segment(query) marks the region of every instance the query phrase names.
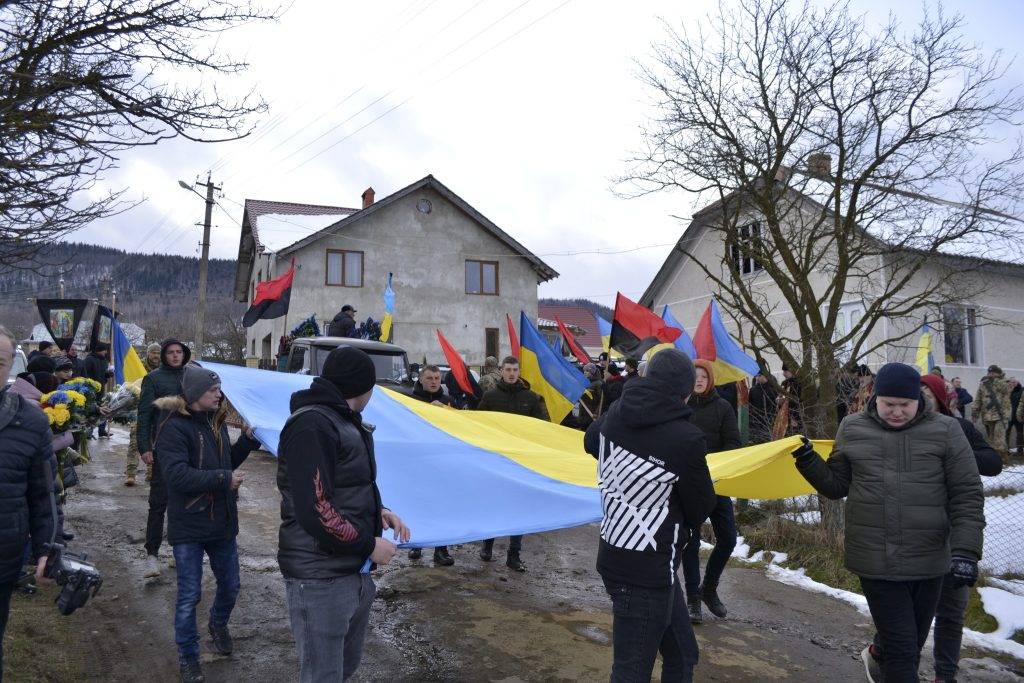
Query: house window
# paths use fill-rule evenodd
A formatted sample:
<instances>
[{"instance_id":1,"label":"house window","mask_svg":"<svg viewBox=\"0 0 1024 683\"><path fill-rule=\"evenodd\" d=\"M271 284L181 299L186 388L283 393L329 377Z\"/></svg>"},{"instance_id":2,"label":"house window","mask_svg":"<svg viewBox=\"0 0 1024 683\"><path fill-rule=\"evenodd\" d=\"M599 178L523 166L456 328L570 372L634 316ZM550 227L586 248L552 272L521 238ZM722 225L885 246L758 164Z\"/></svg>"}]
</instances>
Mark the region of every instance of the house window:
<instances>
[{"instance_id":1,"label":"house window","mask_svg":"<svg viewBox=\"0 0 1024 683\"><path fill-rule=\"evenodd\" d=\"M499 330L496 328L485 328L485 344L486 356L499 357Z\"/></svg>"},{"instance_id":2,"label":"house window","mask_svg":"<svg viewBox=\"0 0 1024 683\"><path fill-rule=\"evenodd\" d=\"M467 294L499 295L498 272L498 262L467 260L465 264L465 290Z\"/></svg>"},{"instance_id":3,"label":"house window","mask_svg":"<svg viewBox=\"0 0 1024 683\"><path fill-rule=\"evenodd\" d=\"M326 257L326 277L325 284L332 286L363 287L363 251L333 250L328 249Z\"/></svg>"},{"instance_id":4,"label":"house window","mask_svg":"<svg viewBox=\"0 0 1024 683\"><path fill-rule=\"evenodd\" d=\"M845 337L857 326L864 314L865 310L863 302L858 301L841 304L833 334L833 343ZM853 340L849 340L836 350L838 360L842 363L850 362L853 346Z\"/></svg>"},{"instance_id":5,"label":"house window","mask_svg":"<svg viewBox=\"0 0 1024 683\"><path fill-rule=\"evenodd\" d=\"M945 363L975 366L981 364L976 319L976 310L972 308L958 307L948 307L943 309L943 315Z\"/></svg>"},{"instance_id":6,"label":"house window","mask_svg":"<svg viewBox=\"0 0 1024 683\"><path fill-rule=\"evenodd\" d=\"M255 357L256 355L256 341L254 338L251 342L251 355Z\"/></svg>"},{"instance_id":7,"label":"house window","mask_svg":"<svg viewBox=\"0 0 1024 683\"><path fill-rule=\"evenodd\" d=\"M737 227L736 245L732 246L732 257L738 271L742 275L747 275L763 270L763 266L750 254L756 247L761 237L760 223L754 222L747 225Z\"/></svg>"}]
</instances>

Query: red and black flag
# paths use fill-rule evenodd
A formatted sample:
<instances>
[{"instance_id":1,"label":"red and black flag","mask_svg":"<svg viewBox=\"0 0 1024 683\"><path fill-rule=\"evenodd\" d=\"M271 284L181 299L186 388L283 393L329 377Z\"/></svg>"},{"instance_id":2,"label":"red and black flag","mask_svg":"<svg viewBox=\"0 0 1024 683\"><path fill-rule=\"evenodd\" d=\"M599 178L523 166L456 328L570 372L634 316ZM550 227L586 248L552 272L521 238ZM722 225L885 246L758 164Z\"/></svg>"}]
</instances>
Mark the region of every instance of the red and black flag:
<instances>
[{"instance_id":1,"label":"red and black flag","mask_svg":"<svg viewBox=\"0 0 1024 683\"><path fill-rule=\"evenodd\" d=\"M639 359L650 349L662 343L673 343L681 334L680 330L667 325L665 321L646 308L632 301L618 292L609 343L610 348L632 358Z\"/></svg>"},{"instance_id":2,"label":"red and black flag","mask_svg":"<svg viewBox=\"0 0 1024 683\"><path fill-rule=\"evenodd\" d=\"M243 327L250 327L261 319L274 319L286 315L289 309L290 297L295 270L294 259L288 271L278 278L257 284L255 296L252 304L243 317Z\"/></svg>"},{"instance_id":3,"label":"red and black flag","mask_svg":"<svg viewBox=\"0 0 1024 683\"><path fill-rule=\"evenodd\" d=\"M473 376L461 355L448 341L440 330L436 330L439 343L450 368L450 374L454 379L459 389L467 395L478 399L482 397L481 388Z\"/></svg>"},{"instance_id":4,"label":"red and black flag","mask_svg":"<svg viewBox=\"0 0 1024 683\"><path fill-rule=\"evenodd\" d=\"M593 362L587 353L582 348L563 321L556 315L555 317L557 325L573 356L580 362L585 364Z\"/></svg>"}]
</instances>

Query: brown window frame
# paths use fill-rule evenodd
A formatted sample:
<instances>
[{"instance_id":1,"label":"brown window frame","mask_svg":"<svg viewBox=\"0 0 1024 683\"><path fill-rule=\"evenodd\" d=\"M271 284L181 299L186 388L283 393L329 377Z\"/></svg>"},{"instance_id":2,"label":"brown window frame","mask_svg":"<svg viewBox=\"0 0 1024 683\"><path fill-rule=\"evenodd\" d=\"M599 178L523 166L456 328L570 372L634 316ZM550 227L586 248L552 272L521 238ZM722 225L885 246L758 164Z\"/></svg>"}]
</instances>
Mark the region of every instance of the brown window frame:
<instances>
[{"instance_id":1,"label":"brown window frame","mask_svg":"<svg viewBox=\"0 0 1024 683\"><path fill-rule=\"evenodd\" d=\"M500 284L500 263L497 261L488 261L473 259L466 259L464 267L464 284L465 294L479 296L500 296L501 291ZM479 266L480 292L472 292L468 291L468 282L465 280L466 274L465 266L473 262ZM483 268L484 265L493 265L495 268L495 292L487 292L483 291L484 287Z\"/></svg>"},{"instance_id":2,"label":"brown window frame","mask_svg":"<svg viewBox=\"0 0 1024 683\"><path fill-rule=\"evenodd\" d=\"M325 253L325 286L343 287L352 288L360 288L364 286L365 276L365 252L358 250L336 249L327 249ZM358 285L349 285L345 284L345 279L346 259L342 255L341 262L342 267L341 274L341 284L329 283L329 258L331 253L338 253L342 254L355 253L360 255L360 280Z\"/></svg>"},{"instance_id":3,"label":"brown window frame","mask_svg":"<svg viewBox=\"0 0 1024 683\"><path fill-rule=\"evenodd\" d=\"M485 355L499 357L500 355L501 337L500 332L500 328L485 327ZM493 354L489 344L491 335L493 335L494 341Z\"/></svg>"}]
</instances>

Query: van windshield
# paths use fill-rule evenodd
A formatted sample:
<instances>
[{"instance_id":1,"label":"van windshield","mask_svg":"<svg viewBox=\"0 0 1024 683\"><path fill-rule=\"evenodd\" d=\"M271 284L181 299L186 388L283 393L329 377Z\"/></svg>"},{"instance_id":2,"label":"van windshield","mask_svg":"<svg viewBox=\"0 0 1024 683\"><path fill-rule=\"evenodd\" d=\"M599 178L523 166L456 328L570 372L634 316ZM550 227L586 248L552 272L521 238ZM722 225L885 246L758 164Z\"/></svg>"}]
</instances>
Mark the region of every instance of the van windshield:
<instances>
[{"instance_id":1,"label":"van windshield","mask_svg":"<svg viewBox=\"0 0 1024 683\"><path fill-rule=\"evenodd\" d=\"M406 371L406 360L404 354L392 354L368 351L367 352L374 364L378 382L385 381L402 384L408 379ZM320 375L327 357L333 348L317 347L314 359L316 375Z\"/></svg>"}]
</instances>

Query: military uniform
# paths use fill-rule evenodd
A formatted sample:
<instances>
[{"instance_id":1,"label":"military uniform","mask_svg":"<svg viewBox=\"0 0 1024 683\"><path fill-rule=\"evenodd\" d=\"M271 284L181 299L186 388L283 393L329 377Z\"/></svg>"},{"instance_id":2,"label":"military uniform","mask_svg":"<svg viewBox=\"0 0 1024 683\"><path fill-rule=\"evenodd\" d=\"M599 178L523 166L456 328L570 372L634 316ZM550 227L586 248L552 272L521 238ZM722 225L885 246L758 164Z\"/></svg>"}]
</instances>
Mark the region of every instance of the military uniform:
<instances>
[{"instance_id":1,"label":"military uniform","mask_svg":"<svg viewBox=\"0 0 1024 683\"><path fill-rule=\"evenodd\" d=\"M985 438L993 448L1002 453L1007 452L1006 433L1012 415L1011 386L1001 373L995 377L986 377L982 379L972 405L972 416L974 420L984 427Z\"/></svg>"},{"instance_id":2,"label":"military uniform","mask_svg":"<svg viewBox=\"0 0 1024 683\"><path fill-rule=\"evenodd\" d=\"M129 444L126 456L126 482L130 480L134 481L138 473L139 457L137 438L138 421L136 420L131 423ZM147 352L147 355L143 362L148 372L151 372L160 367L160 362L151 363ZM148 466L145 477L147 481L151 481L151 473Z\"/></svg>"}]
</instances>

